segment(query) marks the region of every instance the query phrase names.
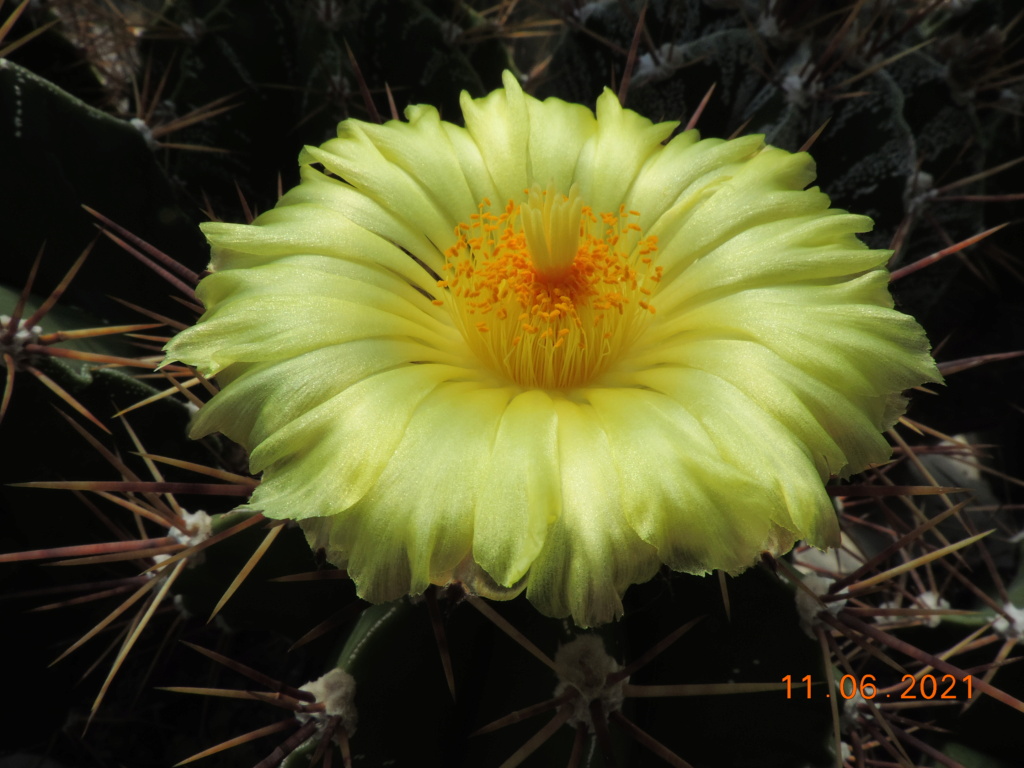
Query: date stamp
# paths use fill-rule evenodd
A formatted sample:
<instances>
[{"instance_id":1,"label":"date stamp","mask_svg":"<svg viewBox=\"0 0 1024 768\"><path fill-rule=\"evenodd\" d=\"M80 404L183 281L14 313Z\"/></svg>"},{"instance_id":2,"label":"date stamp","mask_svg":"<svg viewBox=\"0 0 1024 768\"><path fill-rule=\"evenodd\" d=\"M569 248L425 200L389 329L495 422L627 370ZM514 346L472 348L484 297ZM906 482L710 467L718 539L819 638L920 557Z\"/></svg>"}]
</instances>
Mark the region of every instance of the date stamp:
<instances>
[{"instance_id":1,"label":"date stamp","mask_svg":"<svg viewBox=\"0 0 1024 768\"><path fill-rule=\"evenodd\" d=\"M938 677L929 673L919 676L908 674L903 676L900 684L885 688L879 687L875 675L869 674L857 676L848 674L842 676L838 682L838 693L843 699L850 700L859 696L866 700L880 698L902 700L959 700L972 698L972 675L966 675L960 680L950 673ZM786 684L786 699L801 698L811 699L814 684L811 675L806 675L794 684L791 674L782 677L782 682ZM826 691L825 698L831 698L831 693Z\"/></svg>"}]
</instances>

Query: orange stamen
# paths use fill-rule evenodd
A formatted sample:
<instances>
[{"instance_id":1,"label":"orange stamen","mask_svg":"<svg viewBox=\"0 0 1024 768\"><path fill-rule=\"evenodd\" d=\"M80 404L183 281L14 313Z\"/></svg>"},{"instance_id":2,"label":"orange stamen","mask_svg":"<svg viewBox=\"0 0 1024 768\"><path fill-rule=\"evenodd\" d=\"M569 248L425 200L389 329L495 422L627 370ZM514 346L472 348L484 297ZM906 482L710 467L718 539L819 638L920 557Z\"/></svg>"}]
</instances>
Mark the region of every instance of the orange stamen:
<instances>
[{"instance_id":1,"label":"orange stamen","mask_svg":"<svg viewBox=\"0 0 1024 768\"><path fill-rule=\"evenodd\" d=\"M583 385L602 372L639 333L656 309L647 299L654 294L664 268L652 266L658 239L642 236L638 212L621 208L616 212L597 215L579 199L575 186L568 195L534 187L520 204L510 199L497 215L486 198L468 221L455 226L456 243L445 253L447 279L438 281L438 286L447 291L449 300L433 302L448 306L471 347L491 368L524 386L560 388ZM474 316L490 314L490 323L481 322Z\"/></svg>"}]
</instances>

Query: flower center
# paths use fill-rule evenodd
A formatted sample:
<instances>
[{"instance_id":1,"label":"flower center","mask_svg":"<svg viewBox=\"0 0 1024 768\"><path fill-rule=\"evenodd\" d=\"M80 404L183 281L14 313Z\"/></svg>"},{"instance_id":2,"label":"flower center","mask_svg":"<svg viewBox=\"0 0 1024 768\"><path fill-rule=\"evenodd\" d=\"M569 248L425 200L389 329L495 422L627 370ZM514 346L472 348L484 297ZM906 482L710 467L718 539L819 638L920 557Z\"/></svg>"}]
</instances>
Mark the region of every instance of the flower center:
<instances>
[{"instance_id":1,"label":"flower center","mask_svg":"<svg viewBox=\"0 0 1024 768\"><path fill-rule=\"evenodd\" d=\"M456 226L457 243L446 251L445 278L437 284L447 290L446 300L438 299L435 304L448 304L470 347L489 366L525 387L563 388L583 385L607 368L635 338L655 310L648 300L661 278L662 268L652 265L657 248L655 237L643 237L639 226L633 221L640 213L620 207L619 212L596 215L579 197L575 184L567 196L535 185L520 205L510 199L501 214L492 213L490 200L485 199L469 221Z\"/></svg>"}]
</instances>

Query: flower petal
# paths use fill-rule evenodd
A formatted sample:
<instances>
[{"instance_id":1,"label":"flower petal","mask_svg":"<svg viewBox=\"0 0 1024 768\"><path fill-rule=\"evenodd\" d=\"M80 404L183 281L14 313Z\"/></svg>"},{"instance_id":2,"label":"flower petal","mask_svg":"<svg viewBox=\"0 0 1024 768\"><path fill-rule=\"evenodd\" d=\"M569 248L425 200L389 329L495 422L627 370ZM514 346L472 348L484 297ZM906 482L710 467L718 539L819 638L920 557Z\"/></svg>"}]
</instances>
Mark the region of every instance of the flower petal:
<instances>
[{"instance_id":1,"label":"flower petal","mask_svg":"<svg viewBox=\"0 0 1024 768\"><path fill-rule=\"evenodd\" d=\"M436 248L439 256L454 240L450 211L469 201L467 185L458 170L447 165L447 172L435 179L415 177L405 166L393 162L371 138L372 128L360 121L348 120L339 125L339 137L326 142L320 147L305 147L301 160L307 163L318 162L394 218L400 218L412 223ZM393 155L398 151L395 146L383 147ZM438 132L434 140L443 139L443 133ZM414 126L407 126L408 130L419 132ZM423 130L427 138L433 134Z\"/></svg>"},{"instance_id":2,"label":"flower petal","mask_svg":"<svg viewBox=\"0 0 1024 768\"><path fill-rule=\"evenodd\" d=\"M337 565L347 568L362 598L375 602L390 601L408 593L419 594L431 583L445 583L456 566L469 554L473 539L473 510L483 478L477 473L459 471L464 467L472 467L489 449L506 403L514 394L508 389L485 388L473 382L446 382L424 398L409 421L391 459L372 489L359 503L345 513L306 522L303 526L316 546L328 546L328 558Z\"/></svg>"},{"instance_id":3,"label":"flower petal","mask_svg":"<svg viewBox=\"0 0 1024 768\"><path fill-rule=\"evenodd\" d=\"M777 513L782 498L758 485L744 469L730 463L698 420L674 398L649 390L625 388L590 388L585 393L606 432L617 475L622 487L623 515L641 538L658 549L658 557L675 570L703 574L716 568L735 573L752 565L764 550L777 554L789 550L799 533L782 528L776 520L788 521Z\"/></svg>"},{"instance_id":4,"label":"flower petal","mask_svg":"<svg viewBox=\"0 0 1024 768\"><path fill-rule=\"evenodd\" d=\"M243 445L258 446L279 430L354 384L384 371L419 363L438 363L453 364L452 360L437 351L408 340L372 338L314 349L291 358L252 365L232 366L218 378L222 391L200 410L191 426L190 435L195 439L218 431Z\"/></svg>"},{"instance_id":5,"label":"flower petal","mask_svg":"<svg viewBox=\"0 0 1024 768\"><path fill-rule=\"evenodd\" d=\"M668 138L678 123L674 122L654 123L630 110L623 109L614 93L606 88L596 102L597 131L581 150L576 177L580 185L580 192L586 203L597 213L616 213L627 198L641 168L653 154L664 149L662 142Z\"/></svg>"},{"instance_id":6,"label":"flower petal","mask_svg":"<svg viewBox=\"0 0 1024 768\"><path fill-rule=\"evenodd\" d=\"M481 489L474 513L475 527L473 546L473 557L499 585L511 586L525 574L543 545L548 528L562 514L562 470L560 466L557 441L558 421L551 395L541 390L529 390L518 394L504 409L490 450L477 456L474 461L475 470L482 479Z\"/></svg>"},{"instance_id":7,"label":"flower petal","mask_svg":"<svg viewBox=\"0 0 1024 768\"><path fill-rule=\"evenodd\" d=\"M526 97L514 75L506 71L503 75L504 89L497 90L480 99L473 99L464 91L460 101L467 132L481 149L481 156L499 199L491 202L500 206L508 199L519 198L524 190L530 186L529 168L527 162L531 126ZM572 146L566 151L572 153Z\"/></svg>"},{"instance_id":8,"label":"flower petal","mask_svg":"<svg viewBox=\"0 0 1024 768\"><path fill-rule=\"evenodd\" d=\"M608 436L600 427L590 406L559 398L553 401L558 420L558 453L562 485L562 511L550 528L543 547L530 569L527 595L542 613L556 617L571 616L578 626L586 627L611 621L622 614L621 595L629 585L650 579L660 566L656 549L641 540L627 522L622 512L623 489L619 481Z\"/></svg>"},{"instance_id":9,"label":"flower petal","mask_svg":"<svg viewBox=\"0 0 1024 768\"><path fill-rule=\"evenodd\" d=\"M456 338L447 314L436 309L428 298L397 276L367 264L313 255L296 255L280 258L272 263L249 269L216 272L205 281L197 295L208 305L225 306L236 300L265 295L270 285L274 295L301 296L310 294L345 299L375 307L415 323L421 323L435 333Z\"/></svg>"},{"instance_id":10,"label":"flower petal","mask_svg":"<svg viewBox=\"0 0 1024 768\"><path fill-rule=\"evenodd\" d=\"M693 185L691 194L683 196L647 233L659 237L659 264L665 267L664 280L674 279L679 272L710 251L751 228L781 219L792 218L825 211L829 206L829 198L816 188L804 189L814 178L814 163L807 154L791 154L773 147L766 148L728 173L716 172L707 183Z\"/></svg>"},{"instance_id":11,"label":"flower petal","mask_svg":"<svg viewBox=\"0 0 1024 768\"><path fill-rule=\"evenodd\" d=\"M634 376L637 383L675 399L694 416L711 439L727 465L744 471L762 494L772 497L773 521L789 531L799 532L810 543L820 548L834 546L839 542L838 525L830 500L823 488L823 479L807 449L789 430L787 425L775 419L746 394L724 379L694 368L673 368L665 367L638 372ZM734 504L747 503L744 496L734 496Z\"/></svg>"},{"instance_id":12,"label":"flower petal","mask_svg":"<svg viewBox=\"0 0 1024 768\"><path fill-rule=\"evenodd\" d=\"M928 341L919 325L911 318L890 308L886 273L878 269L843 283L820 285L788 285L754 289L725 295L713 301L680 307L670 320L650 327L628 363L635 368L658 364L668 358L685 358L685 342L699 338L731 338L755 340L795 366L824 382L841 378L844 391L875 397L897 393L926 381L941 381L929 354Z\"/></svg>"},{"instance_id":13,"label":"flower petal","mask_svg":"<svg viewBox=\"0 0 1024 768\"><path fill-rule=\"evenodd\" d=\"M842 391L842 377L837 375L829 381L822 381L794 366L760 344L748 341L724 339L687 344L685 356L688 365L727 380L786 428L795 444L802 444L822 479L861 471L870 464L888 461L892 449L879 431L892 425L882 425L886 412L886 398L864 396ZM748 375L748 371L757 371L757 376Z\"/></svg>"},{"instance_id":14,"label":"flower petal","mask_svg":"<svg viewBox=\"0 0 1024 768\"><path fill-rule=\"evenodd\" d=\"M658 311L670 317L677 307L693 301L706 301L726 292L735 293L746 289L787 284L808 284L812 292L819 283L846 281L862 273L883 266L891 252L868 249L855 235L872 229L870 219L836 210L830 210L758 225L734 236L693 263L674 280L663 281L657 294Z\"/></svg>"},{"instance_id":15,"label":"flower petal","mask_svg":"<svg viewBox=\"0 0 1024 768\"><path fill-rule=\"evenodd\" d=\"M373 337L395 337L412 339L436 349L446 349L458 335L454 329L433 319L396 293L392 294L360 281L330 276L314 269L316 280L309 281L310 273L293 265L268 264L257 268L215 273L205 280L196 294L211 307L198 324L176 336L168 347L168 354L177 359L188 359L208 376L235 362L262 362L290 357L324 346Z\"/></svg>"},{"instance_id":16,"label":"flower petal","mask_svg":"<svg viewBox=\"0 0 1024 768\"><path fill-rule=\"evenodd\" d=\"M568 193L577 176L580 152L585 144L597 132L598 126L591 111L581 105L568 103L554 97L543 100L527 99L527 108L531 128L528 148L529 180L546 189L550 183L562 193Z\"/></svg>"},{"instance_id":17,"label":"flower petal","mask_svg":"<svg viewBox=\"0 0 1024 768\"><path fill-rule=\"evenodd\" d=\"M392 274L428 293L435 290L437 277L394 243L356 224L333 207L344 208L347 194L344 185L315 173L313 180L286 194L277 207L262 214L250 225L209 222L200 226L213 248L213 270L218 271L259 266L293 254L316 254L361 263ZM312 190L320 190L316 195L306 194Z\"/></svg>"},{"instance_id":18,"label":"flower petal","mask_svg":"<svg viewBox=\"0 0 1024 768\"><path fill-rule=\"evenodd\" d=\"M389 369L363 379L305 413L275 432L251 451L250 468L253 472L264 471L264 477L247 506L273 518L301 520L305 518L340 514L347 511L373 487L402 439L404 432L420 402L444 381L459 378L461 371L444 365L428 364Z\"/></svg>"},{"instance_id":19,"label":"flower petal","mask_svg":"<svg viewBox=\"0 0 1024 768\"><path fill-rule=\"evenodd\" d=\"M626 207L641 212L640 224L648 234L658 235L657 221L666 211L678 204L684 208L693 206L736 173L739 167L764 148L763 135L750 135L727 141L715 138L701 139L697 131L690 130L673 137L663 149L650 155L625 198Z\"/></svg>"},{"instance_id":20,"label":"flower petal","mask_svg":"<svg viewBox=\"0 0 1024 768\"><path fill-rule=\"evenodd\" d=\"M445 232L440 219L424 223L428 226L421 227L414 221L410 222L406 217L387 208L372 197L364 194L345 182L328 176L310 165L319 160L306 152L300 158L306 164L300 168L301 185L292 191L296 194L288 201L293 204L313 204L336 211L354 223L393 245L420 262L422 269L430 269L433 275L430 285L434 287L437 273L443 263L442 252L454 239L452 226ZM418 210L429 208L431 204L423 198L419 201ZM424 233L428 229L441 239L435 242ZM410 190L409 195L416 196L415 190Z\"/></svg>"}]
</instances>

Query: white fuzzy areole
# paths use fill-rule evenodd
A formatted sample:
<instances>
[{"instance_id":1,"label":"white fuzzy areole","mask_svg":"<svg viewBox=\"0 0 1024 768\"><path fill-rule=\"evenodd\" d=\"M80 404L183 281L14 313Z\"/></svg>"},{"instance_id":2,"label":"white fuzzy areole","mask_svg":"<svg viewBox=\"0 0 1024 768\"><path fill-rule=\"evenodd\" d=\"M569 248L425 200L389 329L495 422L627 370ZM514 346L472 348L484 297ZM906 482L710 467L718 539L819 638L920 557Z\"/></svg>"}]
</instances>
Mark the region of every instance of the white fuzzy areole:
<instances>
[{"instance_id":1,"label":"white fuzzy areole","mask_svg":"<svg viewBox=\"0 0 1024 768\"><path fill-rule=\"evenodd\" d=\"M622 670L622 666L608 654L601 638L594 634L579 635L567 644L560 647L554 659L559 682L555 689L555 697L560 696L570 687L575 688L581 695L573 701L574 712L567 722L572 727L584 722L590 731L594 731L590 708L592 701L600 700L604 712L608 713L620 710L624 700L624 688L629 678L624 678L609 685L607 681L608 676Z\"/></svg>"},{"instance_id":2,"label":"white fuzzy areole","mask_svg":"<svg viewBox=\"0 0 1024 768\"><path fill-rule=\"evenodd\" d=\"M319 678L300 687L300 690L313 694L317 703L322 703L326 706L322 712L308 713L297 713L296 716L302 723L314 719L326 724L327 718L338 717L346 735L350 738L355 732L358 720L354 699L357 681L343 669L336 667Z\"/></svg>"}]
</instances>

